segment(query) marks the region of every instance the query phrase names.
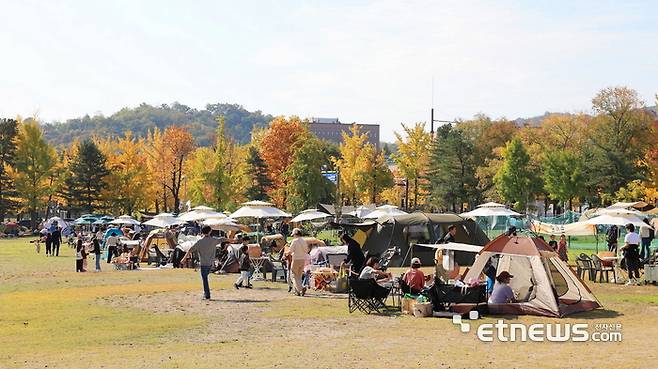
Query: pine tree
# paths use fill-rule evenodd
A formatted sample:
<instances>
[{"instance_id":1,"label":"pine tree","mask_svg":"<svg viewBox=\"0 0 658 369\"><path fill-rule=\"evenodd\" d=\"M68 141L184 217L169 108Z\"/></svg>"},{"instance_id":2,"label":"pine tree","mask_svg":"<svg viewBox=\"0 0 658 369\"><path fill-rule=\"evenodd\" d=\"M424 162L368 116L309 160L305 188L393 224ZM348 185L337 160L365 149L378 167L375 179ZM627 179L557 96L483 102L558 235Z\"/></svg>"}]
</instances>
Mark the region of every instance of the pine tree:
<instances>
[{"instance_id":1,"label":"pine tree","mask_svg":"<svg viewBox=\"0 0 658 369\"><path fill-rule=\"evenodd\" d=\"M16 137L18 128L17 121L13 119L0 119L0 221L4 221L6 214L16 208L17 204L13 198L16 196L15 186L13 181L6 168L14 165L16 146L14 141Z\"/></svg>"},{"instance_id":2,"label":"pine tree","mask_svg":"<svg viewBox=\"0 0 658 369\"><path fill-rule=\"evenodd\" d=\"M478 181L475 175L474 152L474 145L466 138L460 130L454 128L450 125L445 125L437 128L437 135L431 147L429 178L429 185L433 205L442 208L450 208L454 212L463 212L463 203L472 203L477 192L476 188Z\"/></svg>"},{"instance_id":3,"label":"pine tree","mask_svg":"<svg viewBox=\"0 0 658 369\"><path fill-rule=\"evenodd\" d=\"M70 209L92 213L101 205L102 196L102 192L105 186L105 178L109 173L106 164L106 156L101 152L96 143L90 140L86 140L79 143L77 148L77 152L74 157L70 159L67 176L65 183L64 195Z\"/></svg>"},{"instance_id":4,"label":"pine tree","mask_svg":"<svg viewBox=\"0 0 658 369\"><path fill-rule=\"evenodd\" d=\"M266 192L271 188L272 182L269 177L267 165L260 155L256 147L250 146L247 153L246 163L247 167L247 175L249 178L249 185L244 194L247 199L266 201L270 199Z\"/></svg>"}]
</instances>

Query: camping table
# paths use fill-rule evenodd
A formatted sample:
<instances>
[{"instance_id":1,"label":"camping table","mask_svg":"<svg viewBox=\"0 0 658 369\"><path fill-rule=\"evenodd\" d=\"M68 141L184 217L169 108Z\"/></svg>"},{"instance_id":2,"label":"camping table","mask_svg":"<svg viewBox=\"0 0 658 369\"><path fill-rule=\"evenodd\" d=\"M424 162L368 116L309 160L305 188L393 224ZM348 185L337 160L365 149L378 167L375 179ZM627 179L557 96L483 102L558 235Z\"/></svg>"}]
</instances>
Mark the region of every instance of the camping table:
<instances>
[{"instance_id":1,"label":"camping table","mask_svg":"<svg viewBox=\"0 0 658 369\"><path fill-rule=\"evenodd\" d=\"M265 261L269 258L265 257L250 257L250 261L252 266L254 269L254 271L252 275L252 280L256 280L261 281L265 279L263 273L263 268Z\"/></svg>"},{"instance_id":2,"label":"camping table","mask_svg":"<svg viewBox=\"0 0 658 369\"><path fill-rule=\"evenodd\" d=\"M623 257L621 256L605 256L600 258L603 261L609 261L613 263L613 267L615 271L615 274L616 278L611 282L616 283L623 283L626 278L627 278L627 274L622 270L620 266L620 262Z\"/></svg>"}]
</instances>

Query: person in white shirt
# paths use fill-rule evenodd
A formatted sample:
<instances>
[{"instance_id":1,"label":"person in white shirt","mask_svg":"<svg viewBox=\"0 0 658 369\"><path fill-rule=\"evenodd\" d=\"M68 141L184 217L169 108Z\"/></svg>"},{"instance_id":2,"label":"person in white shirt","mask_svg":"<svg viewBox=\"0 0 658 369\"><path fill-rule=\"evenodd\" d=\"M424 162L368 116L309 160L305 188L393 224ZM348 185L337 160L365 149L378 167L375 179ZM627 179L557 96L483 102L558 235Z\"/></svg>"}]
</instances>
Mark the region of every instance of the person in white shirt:
<instances>
[{"instance_id":1,"label":"person in white shirt","mask_svg":"<svg viewBox=\"0 0 658 369\"><path fill-rule=\"evenodd\" d=\"M290 268L293 278L293 288L298 296L305 296L306 288L302 286L302 278L304 271L305 262L309 252L307 243L302 237L301 231L298 227L292 230L293 241L291 241L289 253L290 253L292 261L291 262Z\"/></svg>"},{"instance_id":2,"label":"person in white shirt","mask_svg":"<svg viewBox=\"0 0 658 369\"><path fill-rule=\"evenodd\" d=\"M623 255L625 259L629 279L626 285L638 284L639 283L638 279L640 278L639 271L640 263L639 246L641 242L640 236L635 231L635 226L629 222L625 227L628 232L624 239L624 245L622 248Z\"/></svg>"},{"instance_id":3,"label":"person in white shirt","mask_svg":"<svg viewBox=\"0 0 658 369\"><path fill-rule=\"evenodd\" d=\"M107 248L108 252L107 257L107 263L110 263L113 256L117 256L119 255L118 248L117 249L119 239L116 235L112 234L106 239L105 244Z\"/></svg>"}]
</instances>

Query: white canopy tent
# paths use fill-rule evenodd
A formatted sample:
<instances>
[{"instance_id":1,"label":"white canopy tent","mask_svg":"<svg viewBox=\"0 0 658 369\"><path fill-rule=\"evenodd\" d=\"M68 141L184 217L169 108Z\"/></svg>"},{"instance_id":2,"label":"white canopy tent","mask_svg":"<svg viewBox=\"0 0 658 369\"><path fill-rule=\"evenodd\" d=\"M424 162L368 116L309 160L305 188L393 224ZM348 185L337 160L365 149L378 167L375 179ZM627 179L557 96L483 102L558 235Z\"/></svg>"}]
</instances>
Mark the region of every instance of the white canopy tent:
<instances>
[{"instance_id":1,"label":"white canopy tent","mask_svg":"<svg viewBox=\"0 0 658 369\"><path fill-rule=\"evenodd\" d=\"M308 209L303 211L291 220L291 222L295 223L299 222L308 221L326 218L331 216L332 215L322 212L321 212L316 209Z\"/></svg>"},{"instance_id":2,"label":"white canopy tent","mask_svg":"<svg viewBox=\"0 0 658 369\"><path fill-rule=\"evenodd\" d=\"M360 218L365 219L377 219L383 216L392 216L405 215L409 213L401 210L396 206L390 205L383 205L378 207L373 211Z\"/></svg>"},{"instance_id":3,"label":"white canopy tent","mask_svg":"<svg viewBox=\"0 0 658 369\"><path fill-rule=\"evenodd\" d=\"M605 214L587 220L584 222L588 224L599 225L611 225L624 226L630 223L637 227L650 227L636 216L631 214L621 215Z\"/></svg>"},{"instance_id":4,"label":"white canopy tent","mask_svg":"<svg viewBox=\"0 0 658 369\"><path fill-rule=\"evenodd\" d=\"M168 213L160 213L152 219L148 221L143 223L144 225L157 227L162 228L166 228L177 224L181 224L180 220L175 218L172 214Z\"/></svg>"},{"instance_id":5,"label":"white canopy tent","mask_svg":"<svg viewBox=\"0 0 658 369\"><path fill-rule=\"evenodd\" d=\"M242 218L274 218L291 217L291 214L285 212L273 206L273 204L261 201L252 201L241 204L244 205L229 216L233 219Z\"/></svg>"},{"instance_id":6,"label":"white canopy tent","mask_svg":"<svg viewBox=\"0 0 658 369\"><path fill-rule=\"evenodd\" d=\"M481 204L475 207L492 208L503 208L507 207L503 204L498 203L494 202L486 202L488 203Z\"/></svg>"},{"instance_id":7,"label":"white canopy tent","mask_svg":"<svg viewBox=\"0 0 658 369\"><path fill-rule=\"evenodd\" d=\"M514 211L510 209L503 207L478 207L475 209L461 214L459 216L473 218L471 217L481 217L504 216L520 216L521 214Z\"/></svg>"},{"instance_id":8,"label":"white canopy tent","mask_svg":"<svg viewBox=\"0 0 658 369\"><path fill-rule=\"evenodd\" d=\"M211 218L203 221L202 224L209 226L214 230L219 230L227 232L230 231L237 231L241 229L240 225L236 223L230 219L226 218Z\"/></svg>"},{"instance_id":9,"label":"white canopy tent","mask_svg":"<svg viewBox=\"0 0 658 369\"><path fill-rule=\"evenodd\" d=\"M190 221L198 221L211 218L226 218L227 216L221 212L217 212L213 210L192 210L183 214L179 215L178 219L185 222Z\"/></svg>"},{"instance_id":10,"label":"white canopy tent","mask_svg":"<svg viewBox=\"0 0 658 369\"><path fill-rule=\"evenodd\" d=\"M355 216L355 217L363 219L368 215L374 211L374 207L370 206L361 205L356 208L356 209L352 211L347 213L347 215Z\"/></svg>"},{"instance_id":11,"label":"white canopy tent","mask_svg":"<svg viewBox=\"0 0 658 369\"><path fill-rule=\"evenodd\" d=\"M123 215L109 222L110 224L121 225L138 225L141 223L130 216L128 215Z\"/></svg>"}]
</instances>

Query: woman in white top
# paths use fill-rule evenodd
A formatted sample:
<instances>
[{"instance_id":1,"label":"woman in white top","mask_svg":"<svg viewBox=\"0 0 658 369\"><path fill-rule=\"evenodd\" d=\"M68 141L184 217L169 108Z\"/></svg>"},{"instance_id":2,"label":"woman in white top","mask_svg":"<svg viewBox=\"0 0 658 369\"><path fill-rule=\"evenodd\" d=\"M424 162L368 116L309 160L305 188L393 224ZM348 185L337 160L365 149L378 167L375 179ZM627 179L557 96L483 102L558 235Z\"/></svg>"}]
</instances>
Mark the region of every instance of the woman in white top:
<instances>
[{"instance_id":1,"label":"woman in white top","mask_svg":"<svg viewBox=\"0 0 658 369\"><path fill-rule=\"evenodd\" d=\"M629 222L625 227L628 232L625 237L622 250L626 263L629 279L626 285L638 284L640 276L639 271L640 264L639 247L641 240L640 236L635 231L635 226Z\"/></svg>"},{"instance_id":2,"label":"woman in white top","mask_svg":"<svg viewBox=\"0 0 658 369\"><path fill-rule=\"evenodd\" d=\"M290 254L292 259L290 268L293 278L293 287L297 296L305 296L306 288L302 286L302 278L304 271L305 262L309 252L307 243L302 237L301 229L295 228L292 232L293 240L290 245Z\"/></svg>"}]
</instances>

